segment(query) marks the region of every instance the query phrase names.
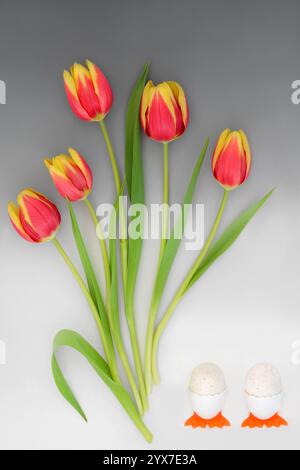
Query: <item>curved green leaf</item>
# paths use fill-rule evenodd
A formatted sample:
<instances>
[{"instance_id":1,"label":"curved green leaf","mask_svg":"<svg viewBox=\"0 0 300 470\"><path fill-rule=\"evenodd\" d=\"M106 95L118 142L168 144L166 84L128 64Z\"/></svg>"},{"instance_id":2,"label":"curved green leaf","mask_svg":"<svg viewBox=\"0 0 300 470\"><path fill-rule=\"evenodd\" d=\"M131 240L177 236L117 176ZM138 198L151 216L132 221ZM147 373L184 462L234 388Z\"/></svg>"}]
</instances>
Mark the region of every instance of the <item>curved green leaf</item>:
<instances>
[{"instance_id":1,"label":"curved green leaf","mask_svg":"<svg viewBox=\"0 0 300 470\"><path fill-rule=\"evenodd\" d=\"M73 408L87 421L87 418L65 378L59 366L56 356L57 351L63 347L69 347L75 350L85 357L89 363L103 381L110 389L140 431L149 442L152 440L151 434L145 426L141 419L139 414L136 409L129 394L123 386L113 380L107 363L97 351L80 335L76 332L71 330L61 330L55 337L53 341L52 370L55 382L60 392Z\"/></svg>"},{"instance_id":2,"label":"curved green leaf","mask_svg":"<svg viewBox=\"0 0 300 470\"><path fill-rule=\"evenodd\" d=\"M267 194L257 203L253 205L245 211L231 223L227 229L223 233L220 237L209 250L206 256L191 280L185 292L190 288L221 255L226 251L227 251L257 212L266 202L272 194L274 190L272 190Z\"/></svg>"}]
</instances>

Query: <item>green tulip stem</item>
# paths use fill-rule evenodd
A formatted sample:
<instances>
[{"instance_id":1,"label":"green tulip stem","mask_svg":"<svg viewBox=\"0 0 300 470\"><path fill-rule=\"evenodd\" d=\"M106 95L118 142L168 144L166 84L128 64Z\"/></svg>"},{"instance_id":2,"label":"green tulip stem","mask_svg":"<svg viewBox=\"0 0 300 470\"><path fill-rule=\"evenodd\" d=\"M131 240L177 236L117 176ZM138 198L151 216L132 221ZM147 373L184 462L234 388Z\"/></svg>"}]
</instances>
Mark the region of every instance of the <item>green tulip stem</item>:
<instances>
[{"instance_id":1,"label":"green tulip stem","mask_svg":"<svg viewBox=\"0 0 300 470\"><path fill-rule=\"evenodd\" d=\"M117 164L116 158L110 138L108 132L106 125L104 120L103 120L99 122L99 124L101 129L107 148L108 152L111 162L113 172L115 183L117 194L119 194L121 189L121 181L119 172Z\"/></svg>"},{"instance_id":2,"label":"green tulip stem","mask_svg":"<svg viewBox=\"0 0 300 470\"><path fill-rule=\"evenodd\" d=\"M162 228L161 243L159 259L159 266L163 255L167 240L169 228L169 206L168 208L169 202L169 161L168 142L163 143L163 155L164 165L163 188L163 203L162 224Z\"/></svg>"},{"instance_id":3,"label":"green tulip stem","mask_svg":"<svg viewBox=\"0 0 300 470\"><path fill-rule=\"evenodd\" d=\"M120 204L119 210L120 210L121 237L120 243L121 255L122 277L123 278L124 292L125 290L127 279L128 248L127 232L126 223L125 213L123 204ZM114 176L115 184L117 195L119 197L122 189L121 184L121 180L117 164L116 159L115 153L108 133L106 125L104 120L99 122L99 124L106 144L107 150L109 155Z\"/></svg>"},{"instance_id":4,"label":"green tulip stem","mask_svg":"<svg viewBox=\"0 0 300 470\"><path fill-rule=\"evenodd\" d=\"M84 201L87 207L94 224L97 231L97 235L99 239L103 262L105 275L106 285L106 292L107 302L109 301L110 285L111 280L110 265L109 257L107 248L102 229L101 224L98 220L96 213L93 206L87 197Z\"/></svg>"},{"instance_id":5,"label":"green tulip stem","mask_svg":"<svg viewBox=\"0 0 300 470\"><path fill-rule=\"evenodd\" d=\"M169 151L168 142L164 142L163 145L163 199L162 223L161 242L157 271L158 273L163 256L167 240L169 228ZM154 328L158 309L158 303L156 299L152 299L149 315L147 330L146 341L145 364L145 375L146 389L148 394L150 393L152 384L151 371L151 364L152 348Z\"/></svg>"},{"instance_id":6,"label":"green tulip stem","mask_svg":"<svg viewBox=\"0 0 300 470\"><path fill-rule=\"evenodd\" d=\"M143 367L141 355L139 342L138 340L136 327L134 307L127 304L125 308L127 313L127 321L130 337L131 345L135 367L139 388L143 409L144 412L148 411L149 407L148 397L147 395L144 377L143 371Z\"/></svg>"},{"instance_id":7,"label":"green tulip stem","mask_svg":"<svg viewBox=\"0 0 300 470\"><path fill-rule=\"evenodd\" d=\"M118 372L116 362L110 356L109 349L106 338L102 323L100 319L98 311L95 305L87 287L81 276L73 263L62 246L59 241L55 238L52 242L64 260L74 276L86 299L89 305L98 329L102 342L105 355L110 367L111 373L113 378L116 382L121 383Z\"/></svg>"},{"instance_id":8,"label":"green tulip stem","mask_svg":"<svg viewBox=\"0 0 300 470\"><path fill-rule=\"evenodd\" d=\"M152 347L152 356L151 360L152 366L152 376L155 384L159 384L160 381L157 364L157 355L160 338L166 327L176 307L184 295L191 280L204 259L212 242L214 239L225 209L228 199L229 192L225 189L223 196L215 221L206 241L199 255L191 269L178 289L174 297L162 318L155 330Z\"/></svg>"}]
</instances>

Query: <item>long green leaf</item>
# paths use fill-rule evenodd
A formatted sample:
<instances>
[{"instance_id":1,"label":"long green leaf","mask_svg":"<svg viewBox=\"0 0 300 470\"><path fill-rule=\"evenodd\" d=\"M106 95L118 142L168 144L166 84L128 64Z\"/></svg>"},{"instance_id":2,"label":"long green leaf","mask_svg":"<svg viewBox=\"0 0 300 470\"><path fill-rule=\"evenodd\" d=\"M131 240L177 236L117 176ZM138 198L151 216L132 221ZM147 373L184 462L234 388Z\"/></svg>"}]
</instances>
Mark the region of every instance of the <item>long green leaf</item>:
<instances>
[{"instance_id":1,"label":"long green leaf","mask_svg":"<svg viewBox=\"0 0 300 470\"><path fill-rule=\"evenodd\" d=\"M238 217L233 221L211 248L191 280L186 290L187 291L205 272L224 252L228 250L244 229L257 212L266 202L274 191L274 189L267 194L257 203L253 205L245 211Z\"/></svg>"},{"instance_id":2,"label":"long green leaf","mask_svg":"<svg viewBox=\"0 0 300 470\"><path fill-rule=\"evenodd\" d=\"M152 437L150 433L146 428L141 419L137 411L129 394L123 386L113 380L110 373L109 366L99 353L80 335L76 332L71 330L61 330L55 337L53 341L52 370L55 382L60 392L73 408L86 420L86 416L64 376L59 366L56 356L57 351L63 347L69 347L75 350L85 357L101 379L110 389L130 417L142 433L143 433L147 440L151 441Z\"/></svg>"},{"instance_id":3,"label":"long green leaf","mask_svg":"<svg viewBox=\"0 0 300 470\"><path fill-rule=\"evenodd\" d=\"M149 67L146 63L140 76L133 89L129 99L126 116L125 129L126 136L125 137L125 167L126 183L128 192L130 199L132 196L132 184L134 160L134 151L136 134L136 122L139 117L139 107L142 94L144 88L148 73Z\"/></svg>"},{"instance_id":4,"label":"long green leaf","mask_svg":"<svg viewBox=\"0 0 300 470\"><path fill-rule=\"evenodd\" d=\"M166 245L161 263L157 275L153 294L153 298L158 305L164 290L171 268L173 264L181 242L181 238L176 238L176 233L184 233L184 229L186 224L187 214L183 209L183 217L179 221L173 231ZM193 171L183 202L183 206L191 204L198 179L202 167L209 143L209 139L206 139L205 143L202 149ZM179 227L180 232L177 231Z\"/></svg>"},{"instance_id":5,"label":"long green leaf","mask_svg":"<svg viewBox=\"0 0 300 470\"><path fill-rule=\"evenodd\" d=\"M107 334L110 334L108 320L104 304L103 299L97 279L82 236L79 226L72 204L68 202L68 206L71 220L73 233L75 241L82 264L84 270L88 285L91 296L99 312L99 315L104 327Z\"/></svg>"},{"instance_id":6,"label":"long green leaf","mask_svg":"<svg viewBox=\"0 0 300 470\"><path fill-rule=\"evenodd\" d=\"M71 203L68 203L74 237L81 260L85 273L91 296L97 308L104 332L108 357L111 365L115 370L117 375L117 368L116 357L113 340L108 317L98 282L81 233L73 207Z\"/></svg>"},{"instance_id":7,"label":"long green leaf","mask_svg":"<svg viewBox=\"0 0 300 470\"><path fill-rule=\"evenodd\" d=\"M134 87L129 100L126 117L126 131L125 162L126 180L128 192L132 204L139 204L143 205L145 201L144 188L144 177L142 159L140 121L140 104L142 95L148 74L148 65L146 64L142 73ZM127 307L126 312L129 316L133 313L132 309L135 287L140 260L143 240L141 236L136 239L130 237L128 247L128 267L126 293L127 303ZM143 228L143 214L141 214L141 232Z\"/></svg>"}]
</instances>

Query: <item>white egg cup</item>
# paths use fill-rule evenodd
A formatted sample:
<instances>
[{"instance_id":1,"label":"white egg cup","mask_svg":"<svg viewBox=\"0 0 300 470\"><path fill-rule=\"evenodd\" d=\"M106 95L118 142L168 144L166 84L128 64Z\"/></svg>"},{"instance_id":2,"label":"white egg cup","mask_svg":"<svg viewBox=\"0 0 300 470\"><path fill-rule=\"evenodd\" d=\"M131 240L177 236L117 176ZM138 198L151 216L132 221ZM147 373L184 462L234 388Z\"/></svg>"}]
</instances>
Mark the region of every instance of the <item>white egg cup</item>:
<instances>
[{"instance_id":1,"label":"white egg cup","mask_svg":"<svg viewBox=\"0 0 300 470\"><path fill-rule=\"evenodd\" d=\"M271 397L256 397L247 393L245 393L247 405L251 414L260 420L265 421L270 419L276 415L280 410L282 404L283 396L283 392L280 393Z\"/></svg>"},{"instance_id":2,"label":"white egg cup","mask_svg":"<svg viewBox=\"0 0 300 470\"><path fill-rule=\"evenodd\" d=\"M222 412L225 404L227 394L227 390L226 390L220 394L212 395L200 395L195 393L189 390L191 404L194 411L197 415L203 419L208 420L212 420Z\"/></svg>"}]
</instances>

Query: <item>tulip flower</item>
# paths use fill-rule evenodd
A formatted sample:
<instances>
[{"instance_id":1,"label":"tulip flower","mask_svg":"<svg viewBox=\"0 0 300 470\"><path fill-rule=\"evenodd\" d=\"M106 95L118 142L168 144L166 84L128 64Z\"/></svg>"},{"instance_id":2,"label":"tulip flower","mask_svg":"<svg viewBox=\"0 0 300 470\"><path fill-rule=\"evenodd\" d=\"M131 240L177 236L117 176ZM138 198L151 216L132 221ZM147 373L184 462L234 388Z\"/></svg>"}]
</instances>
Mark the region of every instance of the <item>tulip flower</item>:
<instances>
[{"instance_id":1,"label":"tulip flower","mask_svg":"<svg viewBox=\"0 0 300 470\"><path fill-rule=\"evenodd\" d=\"M215 148L212 159L212 170L215 178L226 190L231 190L243 184L249 175L252 161L251 152L247 137L242 130L236 131L232 131L229 129L225 129L220 136Z\"/></svg>"},{"instance_id":2,"label":"tulip flower","mask_svg":"<svg viewBox=\"0 0 300 470\"><path fill-rule=\"evenodd\" d=\"M29 242L34 243L40 243L54 240L61 222L61 217L59 212L55 205L43 195L31 189L26 189L21 192L18 197L18 207L12 201L8 205L8 213L13 226L20 236Z\"/></svg>"},{"instance_id":3,"label":"tulip flower","mask_svg":"<svg viewBox=\"0 0 300 470\"><path fill-rule=\"evenodd\" d=\"M70 106L76 116L85 121L102 121L109 112L113 102L113 94L109 82L101 70L94 64L88 60L86 62L86 67L80 64L76 63L70 68L70 72L65 70L64 73L64 83L67 96Z\"/></svg>"},{"instance_id":4,"label":"tulip flower","mask_svg":"<svg viewBox=\"0 0 300 470\"><path fill-rule=\"evenodd\" d=\"M56 156L51 159L45 159L44 161L47 168L57 189L62 196L72 202L86 199L91 192L93 181L93 176L90 168L85 160L75 149L69 148L68 150L70 156L63 154Z\"/></svg>"},{"instance_id":5,"label":"tulip flower","mask_svg":"<svg viewBox=\"0 0 300 470\"><path fill-rule=\"evenodd\" d=\"M169 142L181 136L187 127L189 115L187 102L184 91L178 83L169 81L161 83L156 86L150 80L146 85L142 97L140 111L141 122L144 132L152 139L159 142Z\"/></svg>"}]
</instances>

